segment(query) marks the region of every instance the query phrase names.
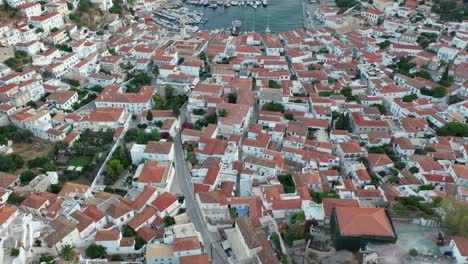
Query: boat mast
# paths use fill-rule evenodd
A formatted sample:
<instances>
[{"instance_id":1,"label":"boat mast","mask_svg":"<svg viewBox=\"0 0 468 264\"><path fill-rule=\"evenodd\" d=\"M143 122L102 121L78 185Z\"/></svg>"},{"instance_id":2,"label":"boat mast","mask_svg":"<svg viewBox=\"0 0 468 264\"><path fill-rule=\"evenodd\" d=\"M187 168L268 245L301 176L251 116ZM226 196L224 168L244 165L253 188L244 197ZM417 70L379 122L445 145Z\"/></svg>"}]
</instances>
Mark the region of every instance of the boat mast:
<instances>
[{"instance_id":1,"label":"boat mast","mask_svg":"<svg viewBox=\"0 0 468 264\"><path fill-rule=\"evenodd\" d=\"M268 13L267 22L266 33L269 34L270 34L269 23L269 15Z\"/></svg>"}]
</instances>

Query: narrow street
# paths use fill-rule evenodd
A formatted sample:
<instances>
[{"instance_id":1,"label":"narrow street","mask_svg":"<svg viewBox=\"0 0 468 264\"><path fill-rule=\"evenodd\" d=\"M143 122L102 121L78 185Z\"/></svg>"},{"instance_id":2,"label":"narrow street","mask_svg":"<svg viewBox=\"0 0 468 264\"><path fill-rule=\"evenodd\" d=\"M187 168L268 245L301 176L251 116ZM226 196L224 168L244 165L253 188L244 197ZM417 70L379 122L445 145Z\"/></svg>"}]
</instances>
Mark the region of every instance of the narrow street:
<instances>
[{"instance_id":1,"label":"narrow street","mask_svg":"<svg viewBox=\"0 0 468 264\"><path fill-rule=\"evenodd\" d=\"M186 162L181 140L180 129L177 136L175 139L174 147L175 153L176 174L174 184L178 185L182 193L185 197L185 201L187 212L197 231L201 233L204 243L205 250L209 255L213 263L227 263L227 257L222 249L218 240L213 233L210 232L207 228L205 220L203 218L201 211L195 198L195 194L193 189L193 185L190 178L190 173ZM181 109L180 123L185 122L185 118L186 104Z\"/></svg>"}]
</instances>

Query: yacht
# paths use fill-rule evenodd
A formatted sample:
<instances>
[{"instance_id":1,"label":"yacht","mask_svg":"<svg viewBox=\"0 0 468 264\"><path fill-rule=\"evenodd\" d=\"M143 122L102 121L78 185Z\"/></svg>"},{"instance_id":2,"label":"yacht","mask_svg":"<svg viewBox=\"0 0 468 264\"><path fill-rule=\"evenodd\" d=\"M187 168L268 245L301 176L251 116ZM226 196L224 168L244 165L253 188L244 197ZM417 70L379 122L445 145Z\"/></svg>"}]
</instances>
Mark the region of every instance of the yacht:
<instances>
[{"instance_id":1,"label":"yacht","mask_svg":"<svg viewBox=\"0 0 468 264\"><path fill-rule=\"evenodd\" d=\"M262 6L267 6L267 0L263 0L262 4L264 5Z\"/></svg>"}]
</instances>

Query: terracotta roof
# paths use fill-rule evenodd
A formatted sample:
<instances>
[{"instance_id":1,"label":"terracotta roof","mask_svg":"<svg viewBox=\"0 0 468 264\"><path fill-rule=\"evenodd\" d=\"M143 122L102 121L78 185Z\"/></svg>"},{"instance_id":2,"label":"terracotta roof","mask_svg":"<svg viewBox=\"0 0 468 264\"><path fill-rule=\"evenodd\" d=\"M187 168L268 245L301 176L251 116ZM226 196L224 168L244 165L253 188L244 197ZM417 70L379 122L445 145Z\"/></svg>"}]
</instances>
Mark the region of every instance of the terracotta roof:
<instances>
[{"instance_id":1,"label":"terracotta roof","mask_svg":"<svg viewBox=\"0 0 468 264\"><path fill-rule=\"evenodd\" d=\"M210 192L204 192L198 193L199 198L202 204L203 203L217 203L221 205L226 205L227 203L227 198L225 194L220 191L212 191Z\"/></svg>"},{"instance_id":2,"label":"terracotta roof","mask_svg":"<svg viewBox=\"0 0 468 264\"><path fill-rule=\"evenodd\" d=\"M82 212L92 218L95 222L97 222L101 220L101 219L106 216L94 206L89 206Z\"/></svg>"},{"instance_id":3,"label":"terracotta roof","mask_svg":"<svg viewBox=\"0 0 468 264\"><path fill-rule=\"evenodd\" d=\"M468 238L459 236L454 236L452 238L457 246L458 250L459 250L461 255L465 257L467 257L468 255Z\"/></svg>"},{"instance_id":4,"label":"terracotta roof","mask_svg":"<svg viewBox=\"0 0 468 264\"><path fill-rule=\"evenodd\" d=\"M358 142L354 141L349 141L351 142L342 142L338 143L340 147L344 154L345 153L358 153L362 152L361 146L360 146Z\"/></svg>"},{"instance_id":5,"label":"terracotta roof","mask_svg":"<svg viewBox=\"0 0 468 264\"><path fill-rule=\"evenodd\" d=\"M161 237L164 235L164 231L162 230L156 230L151 228L147 226L143 226L137 230L138 235L146 241L148 242L152 240L153 238L157 237Z\"/></svg>"},{"instance_id":6,"label":"terracotta roof","mask_svg":"<svg viewBox=\"0 0 468 264\"><path fill-rule=\"evenodd\" d=\"M121 234L120 235L120 230L98 230L96 234L95 241L115 241L119 239Z\"/></svg>"},{"instance_id":7,"label":"terracotta roof","mask_svg":"<svg viewBox=\"0 0 468 264\"><path fill-rule=\"evenodd\" d=\"M136 210L138 211L143 208L146 204L152 195L153 196L156 192L157 191L154 187L146 185L143 190L138 196L131 204L131 207Z\"/></svg>"},{"instance_id":8,"label":"terracotta roof","mask_svg":"<svg viewBox=\"0 0 468 264\"><path fill-rule=\"evenodd\" d=\"M118 92L118 88L121 88L117 85L111 85L106 87L96 99L96 102L109 102L132 103L145 103L149 102L152 98L153 94L155 93L156 87L152 86L145 86L141 87L139 93L126 93Z\"/></svg>"},{"instance_id":9,"label":"terracotta roof","mask_svg":"<svg viewBox=\"0 0 468 264\"><path fill-rule=\"evenodd\" d=\"M28 208L38 209L42 207L48 200L47 198L31 193L29 197L24 200L21 204L21 206L30 207Z\"/></svg>"},{"instance_id":10,"label":"terracotta roof","mask_svg":"<svg viewBox=\"0 0 468 264\"><path fill-rule=\"evenodd\" d=\"M173 248L174 251L187 251L192 250L201 249L201 245L199 240L197 236L190 236L192 237L176 238L174 239Z\"/></svg>"},{"instance_id":11,"label":"terracotta roof","mask_svg":"<svg viewBox=\"0 0 468 264\"><path fill-rule=\"evenodd\" d=\"M237 217L235 221L237 226L238 227L247 247L249 250L257 248L261 246L259 238L253 226L252 225L251 219L245 216L244 217L238 218Z\"/></svg>"},{"instance_id":12,"label":"terracotta roof","mask_svg":"<svg viewBox=\"0 0 468 264\"><path fill-rule=\"evenodd\" d=\"M48 246L51 247L53 246L60 241L65 237L76 229L76 225L63 217L61 215L56 218L50 223L49 224L52 228L55 231L45 238L45 239Z\"/></svg>"},{"instance_id":13,"label":"terracotta roof","mask_svg":"<svg viewBox=\"0 0 468 264\"><path fill-rule=\"evenodd\" d=\"M135 237L123 237L122 239L121 237L120 243L120 247L127 247L134 246L135 242Z\"/></svg>"},{"instance_id":14,"label":"terracotta roof","mask_svg":"<svg viewBox=\"0 0 468 264\"><path fill-rule=\"evenodd\" d=\"M119 108L103 107L101 108L94 108L90 113L83 117L82 121L85 122L85 121L90 122L117 122L121 118L124 113L124 108Z\"/></svg>"},{"instance_id":15,"label":"terracotta roof","mask_svg":"<svg viewBox=\"0 0 468 264\"><path fill-rule=\"evenodd\" d=\"M137 215L131 220L129 221L128 225L132 227L134 230L138 230L141 225L147 221L147 220L156 215L157 211L158 210L151 206L149 206L143 210L143 212Z\"/></svg>"},{"instance_id":16,"label":"terracotta roof","mask_svg":"<svg viewBox=\"0 0 468 264\"><path fill-rule=\"evenodd\" d=\"M451 166L456 176L461 178L468 179L468 166L465 165L455 164Z\"/></svg>"},{"instance_id":17,"label":"terracotta roof","mask_svg":"<svg viewBox=\"0 0 468 264\"><path fill-rule=\"evenodd\" d=\"M133 209L121 202L115 202L110 205L105 212L106 212L106 214L115 219L116 219L132 211Z\"/></svg>"},{"instance_id":18,"label":"terracotta roof","mask_svg":"<svg viewBox=\"0 0 468 264\"><path fill-rule=\"evenodd\" d=\"M78 231L81 232L94 222L94 220L89 216L80 211L77 210L70 216L79 222L78 226L77 227Z\"/></svg>"},{"instance_id":19,"label":"terracotta roof","mask_svg":"<svg viewBox=\"0 0 468 264\"><path fill-rule=\"evenodd\" d=\"M168 171L168 167L170 164L162 162L154 161L146 161L144 164L138 179L137 182L142 183L155 183L157 184L162 183ZM162 166L163 165L167 164L166 165L168 166Z\"/></svg>"},{"instance_id":20,"label":"terracotta roof","mask_svg":"<svg viewBox=\"0 0 468 264\"><path fill-rule=\"evenodd\" d=\"M84 193L89 190L90 186L82 184L74 183L70 182L66 182L58 194L58 196L66 196L72 193Z\"/></svg>"},{"instance_id":21,"label":"terracotta roof","mask_svg":"<svg viewBox=\"0 0 468 264\"><path fill-rule=\"evenodd\" d=\"M325 216L329 218L331 216L333 208L338 207L359 207L359 203L358 200L354 199L346 199L328 198L324 198L322 201Z\"/></svg>"},{"instance_id":22,"label":"terracotta roof","mask_svg":"<svg viewBox=\"0 0 468 264\"><path fill-rule=\"evenodd\" d=\"M307 173L294 173L293 175L296 186L308 186L314 184L319 184L321 183L321 179L319 173L317 172L311 173L313 172L309 172Z\"/></svg>"},{"instance_id":23,"label":"terracotta roof","mask_svg":"<svg viewBox=\"0 0 468 264\"><path fill-rule=\"evenodd\" d=\"M395 235L389 219L386 214L385 209L381 208L369 208L347 207L335 207L340 234L346 236L377 236L394 237Z\"/></svg>"},{"instance_id":24,"label":"terracotta roof","mask_svg":"<svg viewBox=\"0 0 468 264\"><path fill-rule=\"evenodd\" d=\"M272 206L273 210L279 210L296 209L300 209L302 205L302 199L289 199L285 200L275 199L274 201L273 199Z\"/></svg>"},{"instance_id":25,"label":"terracotta roof","mask_svg":"<svg viewBox=\"0 0 468 264\"><path fill-rule=\"evenodd\" d=\"M166 210L169 207L176 202L177 202L177 197L172 194L168 192L164 192L164 193L158 196L152 203L152 204L158 211L162 212Z\"/></svg>"},{"instance_id":26,"label":"terracotta roof","mask_svg":"<svg viewBox=\"0 0 468 264\"><path fill-rule=\"evenodd\" d=\"M7 221L17 210L17 208L8 206L9 205L1 205L0 210L0 225L1 225Z\"/></svg>"},{"instance_id":27,"label":"terracotta roof","mask_svg":"<svg viewBox=\"0 0 468 264\"><path fill-rule=\"evenodd\" d=\"M393 161L385 154L376 154L370 153L369 155L368 153L368 158L369 162L372 166L377 167L386 165L393 164Z\"/></svg>"},{"instance_id":28,"label":"terracotta roof","mask_svg":"<svg viewBox=\"0 0 468 264\"><path fill-rule=\"evenodd\" d=\"M173 143L171 142L163 142L149 141L146 146L144 152L145 153L150 153L165 154L169 154L173 146Z\"/></svg>"},{"instance_id":29,"label":"terracotta roof","mask_svg":"<svg viewBox=\"0 0 468 264\"><path fill-rule=\"evenodd\" d=\"M210 264L211 262L209 261L208 254L204 253L206 254L195 255L187 256L181 256L179 259L179 264Z\"/></svg>"},{"instance_id":30,"label":"terracotta roof","mask_svg":"<svg viewBox=\"0 0 468 264\"><path fill-rule=\"evenodd\" d=\"M6 188L8 187L18 180L19 177L15 175L6 173L4 172L0 172L0 187L2 188Z\"/></svg>"},{"instance_id":31,"label":"terracotta roof","mask_svg":"<svg viewBox=\"0 0 468 264\"><path fill-rule=\"evenodd\" d=\"M77 92L73 91L55 91L55 92L49 95L46 99L49 101L57 101L59 105L60 104L64 104L74 96L77 95Z\"/></svg>"}]
</instances>

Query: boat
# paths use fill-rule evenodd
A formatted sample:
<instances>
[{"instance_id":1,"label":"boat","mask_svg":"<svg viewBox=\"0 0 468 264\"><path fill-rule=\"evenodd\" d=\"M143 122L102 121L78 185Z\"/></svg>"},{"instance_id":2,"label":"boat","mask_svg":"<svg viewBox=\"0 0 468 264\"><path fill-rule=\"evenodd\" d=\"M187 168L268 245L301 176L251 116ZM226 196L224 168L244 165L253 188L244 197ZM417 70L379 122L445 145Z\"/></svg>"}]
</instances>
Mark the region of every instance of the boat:
<instances>
[{"instance_id":1,"label":"boat","mask_svg":"<svg viewBox=\"0 0 468 264\"><path fill-rule=\"evenodd\" d=\"M234 36L238 36L240 34L241 26L242 24L240 20L235 20L232 22L231 33Z\"/></svg>"},{"instance_id":2,"label":"boat","mask_svg":"<svg viewBox=\"0 0 468 264\"><path fill-rule=\"evenodd\" d=\"M262 4L264 5L262 6L267 6L267 0L263 0Z\"/></svg>"},{"instance_id":3,"label":"boat","mask_svg":"<svg viewBox=\"0 0 468 264\"><path fill-rule=\"evenodd\" d=\"M255 4L253 4L253 8L255 8L256 10L257 6L256 4Z\"/></svg>"},{"instance_id":4,"label":"boat","mask_svg":"<svg viewBox=\"0 0 468 264\"><path fill-rule=\"evenodd\" d=\"M207 7L215 9L217 8L217 4L215 3L211 4Z\"/></svg>"},{"instance_id":5,"label":"boat","mask_svg":"<svg viewBox=\"0 0 468 264\"><path fill-rule=\"evenodd\" d=\"M269 14L268 16L268 20L266 29L265 33L266 31L266 34L270 34L271 32L269 26Z\"/></svg>"}]
</instances>

